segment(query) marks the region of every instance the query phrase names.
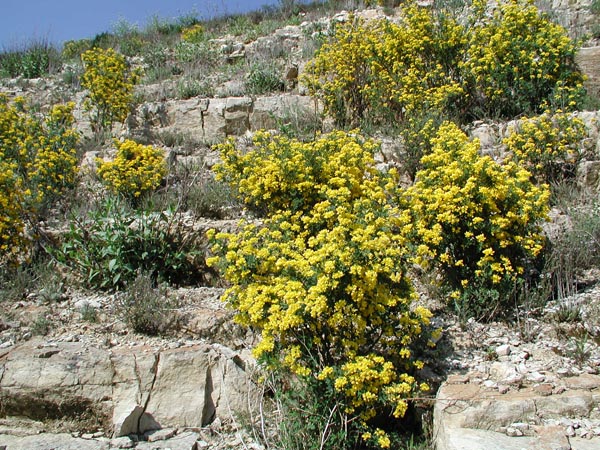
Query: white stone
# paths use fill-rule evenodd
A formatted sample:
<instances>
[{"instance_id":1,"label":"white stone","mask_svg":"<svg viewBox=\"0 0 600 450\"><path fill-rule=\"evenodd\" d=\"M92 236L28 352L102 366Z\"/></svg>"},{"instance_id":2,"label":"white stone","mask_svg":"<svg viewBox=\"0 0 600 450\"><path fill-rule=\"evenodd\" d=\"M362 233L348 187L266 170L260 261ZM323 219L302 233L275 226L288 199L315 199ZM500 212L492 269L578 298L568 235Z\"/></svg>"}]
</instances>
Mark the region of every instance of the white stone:
<instances>
[{"instance_id":1,"label":"white stone","mask_svg":"<svg viewBox=\"0 0 600 450\"><path fill-rule=\"evenodd\" d=\"M523 436L523 432L517 428L511 427L507 427L506 432L507 436L514 437L519 437Z\"/></svg>"},{"instance_id":2,"label":"white stone","mask_svg":"<svg viewBox=\"0 0 600 450\"><path fill-rule=\"evenodd\" d=\"M511 351L511 349L510 345L506 344L505 344L498 346L495 350L496 354L499 356L506 356L510 355Z\"/></svg>"}]
</instances>

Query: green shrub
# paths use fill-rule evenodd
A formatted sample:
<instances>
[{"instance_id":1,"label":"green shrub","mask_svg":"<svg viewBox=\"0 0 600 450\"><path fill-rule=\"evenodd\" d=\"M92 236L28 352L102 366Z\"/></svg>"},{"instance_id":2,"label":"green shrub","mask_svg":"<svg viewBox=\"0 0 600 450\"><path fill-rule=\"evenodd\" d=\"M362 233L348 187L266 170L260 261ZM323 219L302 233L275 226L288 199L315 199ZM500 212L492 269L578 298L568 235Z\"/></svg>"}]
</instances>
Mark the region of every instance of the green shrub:
<instances>
[{"instance_id":1,"label":"green shrub","mask_svg":"<svg viewBox=\"0 0 600 450\"><path fill-rule=\"evenodd\" d=\"M88 303L84 303L79 310L81 320L91 323L98 323L98 310L93 306Z\"/></svg>"},{"instance_id":2,"label":"green shrub","mask_svg":"<svg viewBox=\"0 0 600 450\"><path fill-rule=\"evenodd\" d=\"M423 157L423 169L417 173L415 184L405 191L405 199L414 215L413 223L417 260L426 267L434 267L441 270L455 307L463 317L491 318L498 308L505 305L517 279L523 276L545 246L539 223L544 220L548 211L549 192L546 186L536 187L530 180L531 174L511 160L502 166L489 157L479 155L479 141L470 142L465 134L453 123L444 123L434 140L432 153Z\"/></svg>"},{"instance_id":3,"label":"green shrub","mask_svg":"<svg viewBox=\"0 0 600 450\"><path fill-rule=\"evenodd\" d=\"M166 333L175 326L177 317L175 310L176 302L169 297L165 289L157 288L154 287L152 277L142 274L138 274L128 285L125 291L119 295L116 307L116 311L119 317L136 332L151 335L161 335Z\"/></svg>"},{"instance_id":4,"label":"green shrub","mask_svg":"<svg viewBox=\"0 0 600 450\"><path fill-rule=\"evenodd\" d=\"M0 54L0 75L7 77L13 77L22 76L25 78L38 78L48 74L54 69L60 66L60 54L56 49L46 41L41 40L30 43L21 49L11 50Z\"/></svg>"},{"instance_id":5,"label":"green shrub","mask_svg":"<svg viewBox=\"0 0 600 450\"><path fill-rule=\"evenodd\" d=\"M81 56L85 70L81 78L81 85L90 91L85 105L88 110L93 111L91 119L96 131L110 130L115 122L120 123L124 122L128 114L133 101L134 87L140 77L138 71L130 69L123 55L110 48L105 50L100 48L94 48L85 52Z\"/></svg>"},{"instance_id":6,"label":"green shrub","mask_svg":"<svg viewBox=\"0 0 600 450\"><path fill-rule=\"evenodd\" d=\"M176 60L182 63L197 63L206 67L211 67L218 66L221 62L221 58L218 52L210 42L191 43L183 41L175 45L175 56Z\"/></svg>"},{"instance_id":7,"label":"green shrub","mask_svg":"<svg viewBox=\"0 0 600 450\"><path fill-rule=\"evenodd\" d=\"M545 300L554 299L562 299L576 294L579 288L578 281L585 271L597 266L600 262L600 202L595 199L589 202L569 205L566 211L571 219L571 224L556 238L552 240L550 248L545 257L544 273L545 277Z\"/></svg>"},{"instance_id":8,"label":"green shrub","mask_svg":"<svg viewBox=\"0 0 600 450\"><path fill-rule=\"evenodd\" d=\"M180 79L177 84L177 91L179 99L187 99L199 96L209 97L214 96L215 90L211 82L208 80L199 81L190 79Z\"/></svg>"},{"instance_id":9,"label":"green shrub","mask_svg":"<svg viewBox=\"0 0 600 450\"><path fill-rule=\"evenodd\" d=\"M155 282L166 282L176 284L189 284L202 280L205 270L202 239L191 230L186 230L183 215L173 210L161 213L131 211L120 202L114 199L107 199L83 217L72 217L69 230L64 234L61 247L54 252L57 260L80 275L84 285L105 290L120 290L134 279L140 271L147 274Z\"/></svg>"},{"instance_id":10,"label":"green shrub","mask_svg":"<svg viewBox=\"0 0 600 450\"><path fill-rule=\"evenodd\" d=\"M402 152L399 156L403 168L408 174L414 180L416 174L422 167L421 161L424 156L431 153L433 145L433 141L443 121L442 114L434 112L429 112L422 114L416 114L410 117L400 126L399 133L402 138Z\"/></svg>"},{"instance_id":11,"label":"green shrub","mask_svg":"<svg viewBox=\"0 0 600 450\"><path fill-rule=\"evenodd\" d=\"M255 136L253 150L238 150L232 140L219 146L223 163L217 167L218 177L229 182L246 204L266 214L261 224L249 223L241 225L238 233L212 233L214 257L209 263L219 267L231 285L222 299L237 310L237 321L261 331L262 339L253 353L272 368L283 368L295 373L303 385L323 400L320 407L340 406L334 411L326 408L321 414L329 419L328 435L338 436L345 431L352 438L343 443L312 434L309 448L350 448L354 439L383 449L390 446L390 437L370 421L379 413L399 419L407 409L407 399L413 393L429 390L427 385L418 383L412 373L423 366L413 352L412 345L425 345L423 338L431 313L421 306L413 307L413 291L406 273L408 214L394 204L397 182L394 173L381 173L375 167L373 155L377 144L358 135L336 132L305 143L259 131Z\"/></svg>"},{"instance_id":12,"label":"green shrub","mask_svg":"<svg viewBox=\"0 0 600 450\"><path fill-rule=\"evenodd\" d=\"M261 64L255 64L251 66L245 81L246 91L251 94L260 95L275 92L279 92L284 90L285 84L276 66L269 64L263 63Z\"/></svg>"},{"instance_id":13,"label":"green shrub","mask_svg":"<svg viewBox=\"0 0 600 450\"><path fill-rule=\"evenodd\" d=\"M79 40L72 40L66 41L63 45L62 53L62 57L66 60L79 59L82 53L91 49L92 47L92 42L88 39L81 39Z\"/></svg>"},{"instance_id":14,"label":"green shrub","mask_svg":"<svg viewBox=\"0 0 600 450\"><path fill-rule=\"evenodd\" d=\"M587 134L584 122L575 116L559 112L553 115L545 114L534 117L521 119L510 130L509 136L503 141L508 150L512 152L517 162L528 169L539 183L555 183L574 176L577 164L580 160L582 143Z\"/></svg>"},{"instance_id":15,"label":"green shrub","mask_svg":"<svg viewBox=\"0 0 600 450\"><path fill-rule=\"evenodd\" d=\"M41 336L45 336L51 331L53 323L47 316L47 315L41 312L31 324L31 331L33 335Z\"/></svg>"}]
</instances>

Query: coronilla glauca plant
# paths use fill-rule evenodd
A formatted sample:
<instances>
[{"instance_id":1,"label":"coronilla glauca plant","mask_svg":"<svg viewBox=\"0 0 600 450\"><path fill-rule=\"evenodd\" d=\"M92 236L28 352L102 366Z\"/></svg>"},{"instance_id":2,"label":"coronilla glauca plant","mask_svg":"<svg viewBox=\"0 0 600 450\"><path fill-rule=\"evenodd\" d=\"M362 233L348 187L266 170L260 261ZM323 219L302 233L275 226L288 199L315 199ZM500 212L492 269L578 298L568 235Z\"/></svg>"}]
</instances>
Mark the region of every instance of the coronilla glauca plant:
<instances>
[{"instance_id":1,"label":"coronilla glauca plant","mask_svg":"<svg viewBox=\"0 0 600 450\"><path fill-rule=\"evenodd\" d=\"M88 97L85 103L86 108L92 112L92 122L96 130L111 130L113 123L122 123L126 119L133 101L134 87L140 79L138 71L131 69L127 63L125 57L111 48L106 49L94 48L84 52L81 56L85 70L81 78L81 85L89 91Z\"/></svg>"},{"instance_id":2,"label":"coronilla glauca plant","mask_svg":"<svg viewBox=\"0 0 600 450\"><path fill-rule=\"evenodd\" d=\"M389 436L370 422L378 412L389 409L397 419L406 413L408 397L429 388L416 380L413 373L424 364L414 356L412 344L425 333L431 314L424 307L413 307L414 292L406 275L407 243L405 233L409 216L395 206L397 180L394 172L382 173L376 170L373 155L377 144L354 133L334 132L308 144L259 131L255 136L253 151L241 152L231 140L219 147L223 162L217 169L218 176L233 185L245 203L267 215L261 224L243 223L239 233L211 233L215 257L208 262L219 267L232 286L224 295L224 300L237 311L237 321L261 331L262 339L253 351L259 359L290 371L318 391L321 397L343 402L334 419L338 431L348 426L375 447L386 448L390 445Z\"/></svg>"}]
</instances>

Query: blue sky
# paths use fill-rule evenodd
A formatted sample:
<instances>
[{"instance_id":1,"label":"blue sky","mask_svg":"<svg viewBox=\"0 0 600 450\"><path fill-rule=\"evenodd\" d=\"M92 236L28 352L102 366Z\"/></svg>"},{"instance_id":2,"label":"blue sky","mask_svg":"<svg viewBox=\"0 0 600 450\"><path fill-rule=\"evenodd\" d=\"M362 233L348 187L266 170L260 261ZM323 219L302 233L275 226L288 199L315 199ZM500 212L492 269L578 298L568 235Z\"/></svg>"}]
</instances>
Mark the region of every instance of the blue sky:
<instances>
[{"instance_id":1,"label":"blue sky","mask_svg":"<svg viewBox=\"0 0 600 450\"><path fill-rule=\"evenodd\" d=\"M175 18L194 11L202 18L229 13L244 12L257 9L264 5L279 5L279 0L99 0L0 0L0 51L20 46L34 40L43 39L59 45L66 40L88 38L105 31L112 31L114 25L121 20L144 27L154 15L164 19Z\"/></svg>"}]
</instances>

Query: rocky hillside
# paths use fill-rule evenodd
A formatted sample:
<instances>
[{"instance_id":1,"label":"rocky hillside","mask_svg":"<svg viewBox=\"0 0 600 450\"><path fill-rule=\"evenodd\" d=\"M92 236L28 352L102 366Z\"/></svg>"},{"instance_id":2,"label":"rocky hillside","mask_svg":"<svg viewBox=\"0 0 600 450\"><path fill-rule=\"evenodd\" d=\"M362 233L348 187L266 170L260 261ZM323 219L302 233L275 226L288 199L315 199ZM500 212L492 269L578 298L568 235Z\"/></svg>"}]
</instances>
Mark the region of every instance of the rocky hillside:
<instances>
[{"instance_id":1,"label":"rocky hillside","mask_svg":"<svg viewBox=\"0 0 600 450\"><path fill-rule=\"evenodd\" d=\"M324 448L481 449L591 449L600 446L600 76L598 67L600 8L594 1L535 3L583 46L561 62L570 70L581 69L587 94L570 103L571 90L557 101L555 86L577 89L578 72L557 82L550 93L521 96L517 82L491 106L494 95L476 76L456 91L455 65L446 74L433 64L419 78L453 97L437 106L418 91L386 100L386 88L371 95L367 88L385 82L372 67L347 91L332 91L327 82L339 75L326 67L344 67L335 50L372 32L412 26L400 2L316 2L307 6L283 1L280 8L202 22L189 15L171 22L156 20L143 28L122 24L113 32L65 44L61 51L46 48L0 55L0 190L2 245L0 278L0 449L301 449ZM364 365L382 360L381 367L355 368L340 356L351 341L309 357L331 360L306 377L303 357L291 358L286 347L310 330L322 330L314 346L345 330L356 309L343 309L336 326L321 327L331 316L305 313L303 333L288 334L277 326L289 319L254 290L257 308L230 294L229 303L242 311L241 320L220 300L230 286L272 286L282 280L275 263L265 274L255 260L271 260L272 236L295 226L292 212L317 229L338 230L336 219L318 217L315 196L328 194L337 180L361 167L364 184L398 172L381 211L362 184L355 205L369 205L369 214L350 208L358 217L352 232L380 223L378 213L390 220L360 248L371 255L354 264L367 270L382 252L395 250L400 238L389 238L383 249L373 249L383 236L402 236L407 225L397 221L413 200L453 189L457 183L421 192L420 180L433 179L447 167L467 167L468 158L431 167L424 158L450 142L477 146L475 164L485 164L496 183L508 180L520 169L528 168L515 197L503 183L486 185L498 207L484 218L460 219L468 226L500 217L521 217L520 228L501 229L515 238L503 272L473 258L473 272L456 272L479 250L490 258L508 246L479 233L487 248L453 242L418 255L416 244L429 242L417 233L406 239L414 254L400 252L392 276L383 262L369 299L376 307L364 309L366 341L356 347ZM375 141L373 160L350 154L305 173L309 158L277 180L281 188L269 192L274 157L260 160L262 130L285 151L284 164L319 147L324 155L341 142L339 152ZM109 55L106 49L115 49L114 68L122 63L124 108L110 109L117 87L103 87L93 97L103 73L90 74L90 67ZM253 226L272 233L238 245L238 263L226 250L219 266L206 260L218 253L208 230L242 236ZM461 2L420 2L416 11L442 12L457 19L444 30L468 26L472 11ZM274 335L281 353L265 350L263 362L280 359L275 372L257 363L251 351ZM344 249L360 244L332 234L319 249L333 243ZM356 404L339 380L357 375ZM347 282L357 268L339 276L324 270L313 277ZM513 209L536 191L544 220L535 221L537 202ZM299 173L311 179L319 194L290 181ZM505 275L502 282L485 283L481 268ZM512 157L535 153L531 148L543 150L538 160L519 159L510 172ZM319 245L316 235L307 239L299 260ZM401 386L400 377L409 387L401 399L385 386ZM449 268L440 263L462 251L465 257ZM384 338L387 320L402 331ZM376 53L387 35L382 31L371 44ZM279 319L253 321L261 309ZM476 210L490 199L481 195L472 200ZM255 178L240 181L228 166ZM358 49L345 57L359 68ZM376 304L383 289L389 310ZM520 242L542 240L539 251ZM415 296L404 291L406 279L414 286ZM295 293L291 282L277 296ZM472 207L466 203L452 203L450 210ZM286 204L286 185L296 197ZM397 405L407 405L403 414L392 414ZM318 63L327 76L313 76ZM312 270L328 263L314 258ZM407 301L389 302L396 293ZM465 53L478 54L463 41ZM320 53L331 59L315 63Z\"/></svg>"}]
</instances>

